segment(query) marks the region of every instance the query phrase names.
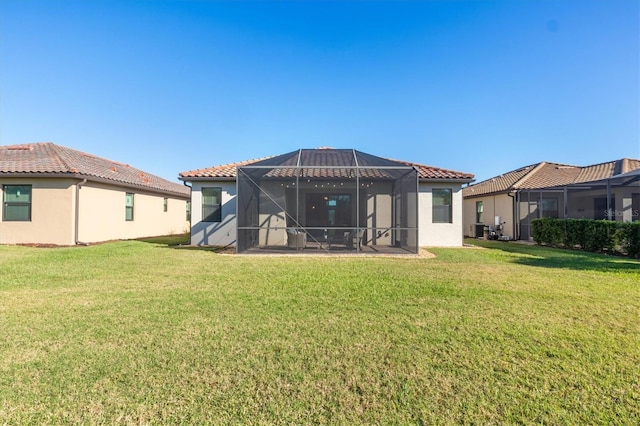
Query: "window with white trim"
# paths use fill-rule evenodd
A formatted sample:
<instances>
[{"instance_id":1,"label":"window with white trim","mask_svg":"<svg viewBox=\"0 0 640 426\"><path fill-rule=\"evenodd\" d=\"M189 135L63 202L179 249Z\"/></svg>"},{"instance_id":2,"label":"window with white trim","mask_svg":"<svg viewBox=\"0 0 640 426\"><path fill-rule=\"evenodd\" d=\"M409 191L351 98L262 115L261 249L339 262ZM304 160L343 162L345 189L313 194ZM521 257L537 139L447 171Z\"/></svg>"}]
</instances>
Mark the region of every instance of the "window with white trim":
<instances>
[{"instance_id":1,"label":"window with white trim","mask_svg":"<svg viewBox=\"0 0 640 426\"><path fill-rule=\"evenodd\" d=\"M452 223L452 188L434 188L432 191L432 223Z\"/></svg>"},{"instance_id":2,"label":"window with white trim","mask_svg":"<svg viewBox=\"0 0 640 426\"><path fill-rule=\"evenodd\" d=\"M221 203L222 187L202 187L202 222L222 222L221 209Z\"/></svg>"},{"instance_id":3,"label":"window with white trim","mask_svg":"<svg viewBox=\"0 0 640 426\"><path fill-rule=\"evenodd\" d=\"M125 220L128 221L133 221L134 219L134 194L132 193L126 193L125 206Z\"/></svg>"}]
</instances>

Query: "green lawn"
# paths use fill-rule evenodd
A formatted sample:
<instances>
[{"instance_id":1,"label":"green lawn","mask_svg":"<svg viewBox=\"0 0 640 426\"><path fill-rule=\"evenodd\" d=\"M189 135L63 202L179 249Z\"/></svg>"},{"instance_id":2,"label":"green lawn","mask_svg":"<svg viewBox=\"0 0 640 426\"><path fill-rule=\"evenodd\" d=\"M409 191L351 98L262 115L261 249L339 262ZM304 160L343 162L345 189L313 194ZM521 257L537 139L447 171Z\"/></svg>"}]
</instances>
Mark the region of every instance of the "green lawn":
<instances>
[{"instance_id":1,"label":"green lawn","mask_svg":"<svg viewBox=\"0 0 640 426\"><path fill-rule=\"evenodd\" d=\"M97 246L53 249L0 246L0 423L15 424L73 423L96 424L221 423L280 424L446 424L453 423L640 424L640 263L628 259L495 242L482 242L486 248L432 249L437 258L263 257L219 254L213 251L188 250L156 240L109 243Z\"/></svg>"}]
</instances>

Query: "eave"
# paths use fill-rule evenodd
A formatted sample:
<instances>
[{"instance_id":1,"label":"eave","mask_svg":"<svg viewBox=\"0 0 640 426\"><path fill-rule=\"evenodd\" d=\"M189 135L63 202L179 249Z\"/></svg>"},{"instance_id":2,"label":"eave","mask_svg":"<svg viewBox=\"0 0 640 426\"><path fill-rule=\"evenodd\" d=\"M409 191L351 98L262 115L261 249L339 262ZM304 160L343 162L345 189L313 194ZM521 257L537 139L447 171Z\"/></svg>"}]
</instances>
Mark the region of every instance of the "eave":
<instances>
[{"instance_id":1,"label":"eave","mask_svg":"<svg viewBox=\"0 0 640 426\"><path fill-rule=\"evenodd\" d=\"M54 173L32 172L4 172L0 174L0 178L51 178L87 180L89 182L101 183L124 188L138 189L146 192L161 195L168 195L185 200L190 200L190 194L184 194L177 192L141 185L102 178L90 175L75 173Z\"/></svg>"}]
</instances>

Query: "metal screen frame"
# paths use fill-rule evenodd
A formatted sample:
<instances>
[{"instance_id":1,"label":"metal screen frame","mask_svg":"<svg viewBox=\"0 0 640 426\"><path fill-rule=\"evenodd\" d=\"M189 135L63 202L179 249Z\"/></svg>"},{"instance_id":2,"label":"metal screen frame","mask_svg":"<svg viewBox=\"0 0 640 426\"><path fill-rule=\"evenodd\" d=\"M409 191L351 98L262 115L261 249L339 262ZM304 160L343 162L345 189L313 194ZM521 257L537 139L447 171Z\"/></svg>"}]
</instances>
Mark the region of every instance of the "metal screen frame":
<instances>
[{"instance_id":1,"label":"metal screen frame","mask_svg":"<svg viewBox=\"0 0 640 426\"><path fill-rule=\"evenodd\" d=\"M352 150L317 149L312 151L303 149L237 168L237 253L275 251L298 252L317 250L322 252L375 253L418 253L418 172L413 166Z\"/></svg>"}]
</instances>

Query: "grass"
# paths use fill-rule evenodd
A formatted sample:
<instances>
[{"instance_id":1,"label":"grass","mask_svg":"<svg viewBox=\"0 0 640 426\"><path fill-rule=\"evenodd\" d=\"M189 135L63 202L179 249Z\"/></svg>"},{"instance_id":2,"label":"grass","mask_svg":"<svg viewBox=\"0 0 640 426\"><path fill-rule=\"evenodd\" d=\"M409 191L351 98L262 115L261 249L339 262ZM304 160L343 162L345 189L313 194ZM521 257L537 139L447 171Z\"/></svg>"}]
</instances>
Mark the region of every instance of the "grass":
<instances>
[{"instance_id":1,"label":"grass","mask_svg":"<svg viewBox=\"0 0 640 426\"><path fill-rule=\"evenodd\" d=\"M445 424L462 423L639 424L640 418L640 263L629 259L496 242L483 242L484 249L432 249L437 258L259 257L180 249L173 240L114 242L100 246L50 249L0 246L0 422L11 424L107 423L112 424L238 423L247 424Z\"/></svg>"}]
</instances>

